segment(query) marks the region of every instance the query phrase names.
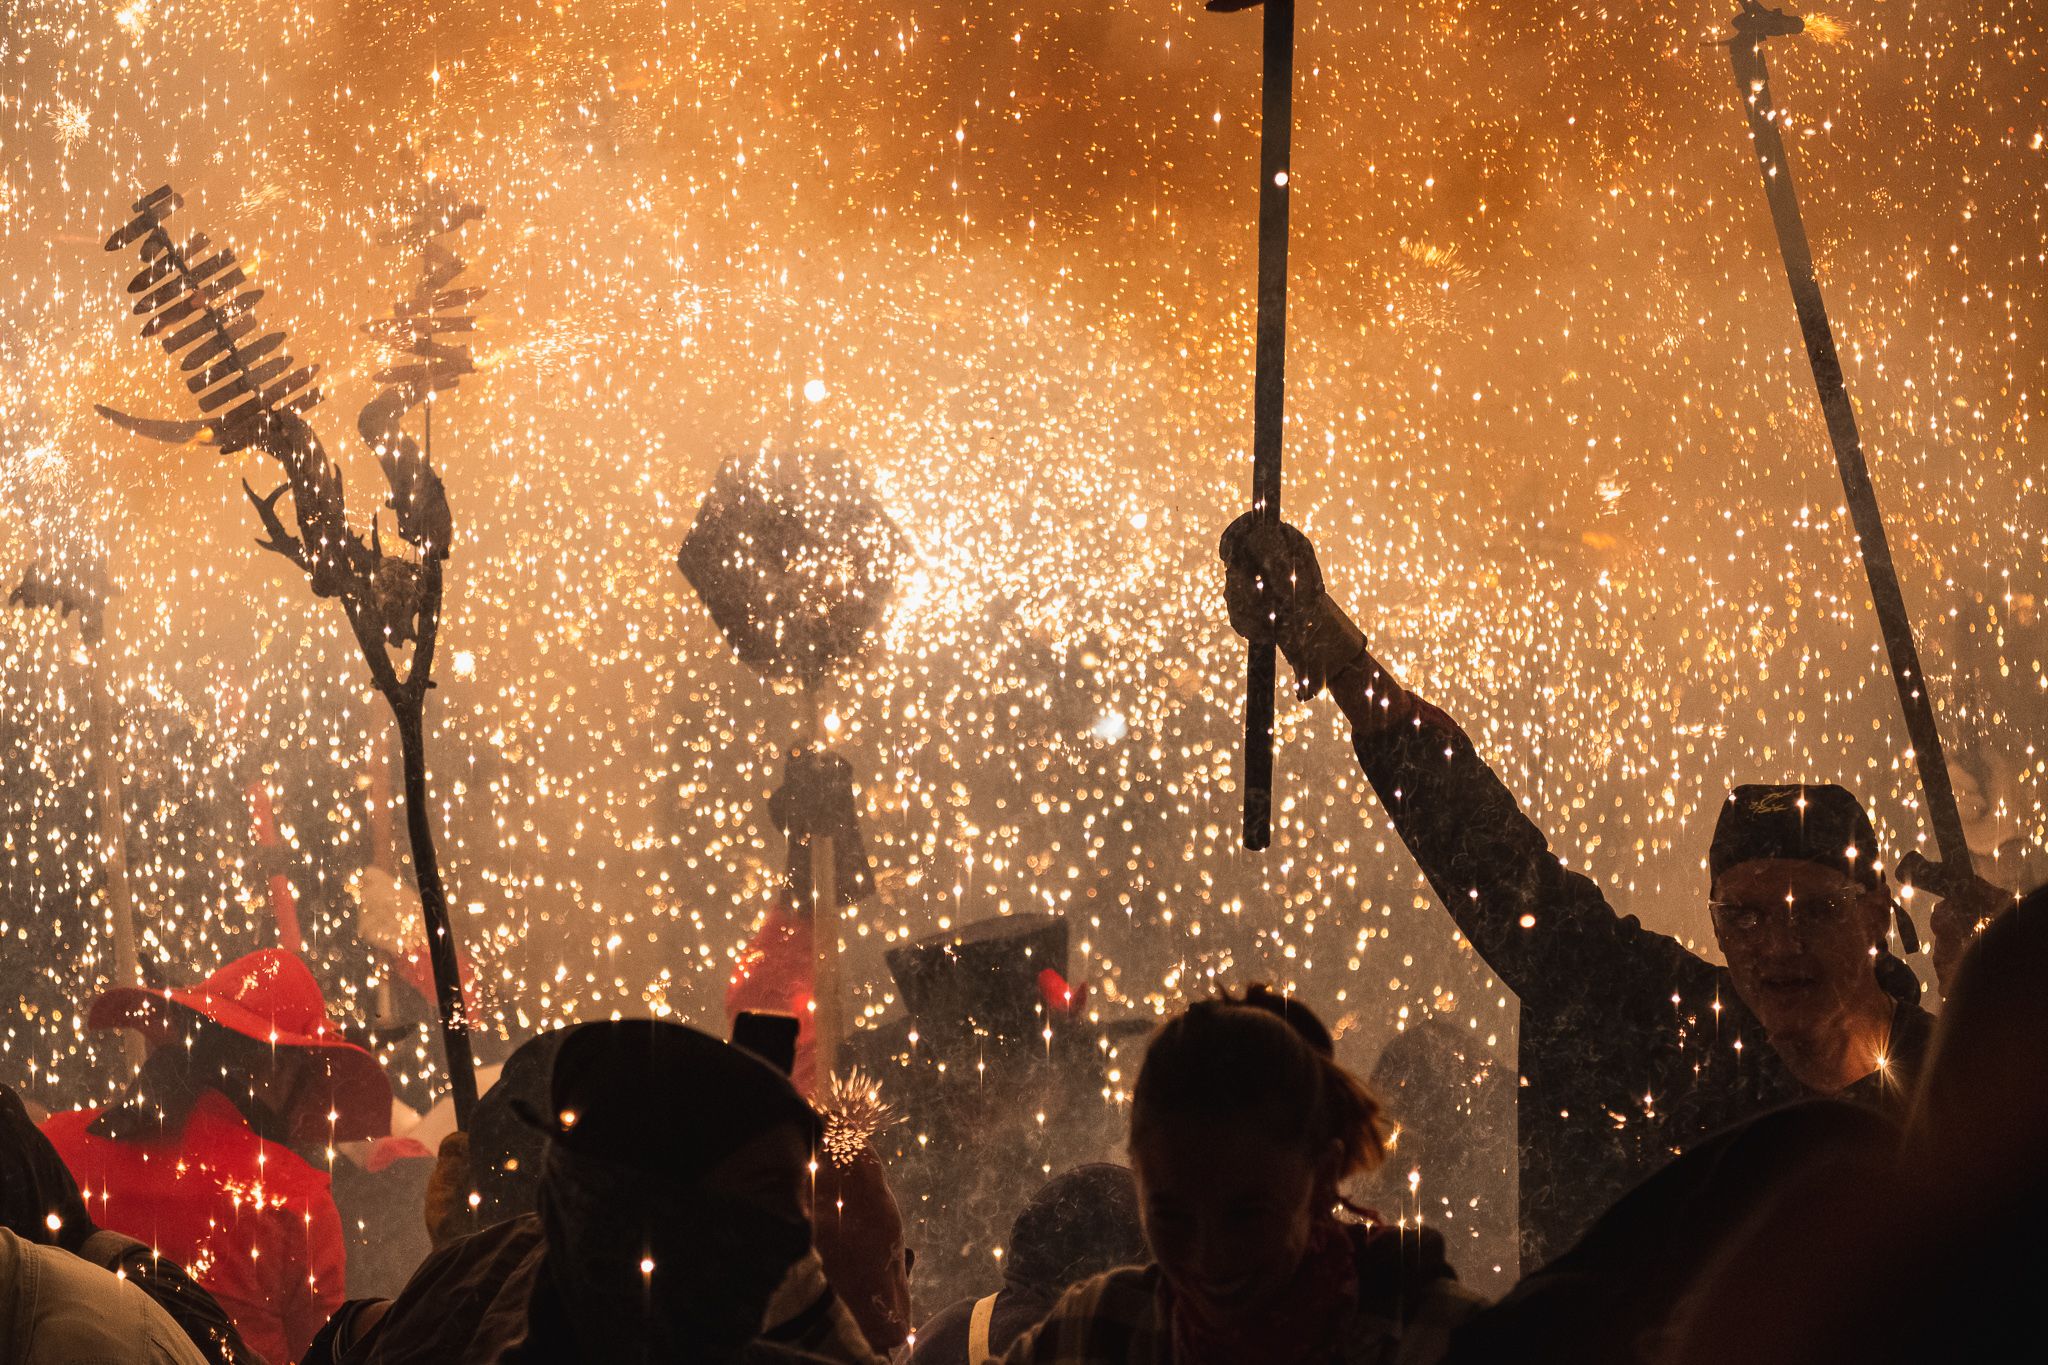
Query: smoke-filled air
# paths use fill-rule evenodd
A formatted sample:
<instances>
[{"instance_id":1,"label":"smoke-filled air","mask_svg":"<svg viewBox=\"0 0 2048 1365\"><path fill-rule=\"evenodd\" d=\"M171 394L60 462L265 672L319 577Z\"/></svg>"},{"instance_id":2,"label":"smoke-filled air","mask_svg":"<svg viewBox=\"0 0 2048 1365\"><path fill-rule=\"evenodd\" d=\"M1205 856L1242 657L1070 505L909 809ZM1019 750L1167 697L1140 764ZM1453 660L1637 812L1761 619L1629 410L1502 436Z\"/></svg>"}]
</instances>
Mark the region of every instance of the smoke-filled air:
<instances>
[{"instance_id":1,"label":"smoke-filled air","mask_svg":"<svg viewBox=\"0 0 2048 1365\"><path fill-rule=\"evenodd\" d=\"M651 1016L726 1037L737 1009L788 1009L803 1021L796 1077L892 1162L920 1317L1000 1276L1014 1214L1046 1178L1082 1161L1121 1161L1146 1032L1221 987L1260 982L1312 1008L1386 1110L1387 1162L1353 1188L1384 1220L1441 1231L1464 1284L1495 1297L1514 1284L1531 1217L1519 1000L1411 854L1346 713L1278 670L1270 848L1245 847L1247 648L1227 609L1219 537L1252 503L1263 14L1157 0L949 3L9 0L0 27L0 569L0 1081L52 1113L117 1103L144 1052L93 1007L110 989L187 987L257 950L287 948L310 967L335 1028L379 1058L405 1123L450 1104L449 1007L488 1087L517 1044L566 1023ZM1456 721L1557 855L1618 913L1721 963L1708 891L1715 824L1742 783L1840 783L1860 800L1915 938L1880 930L1935 997L1927 889L1902 890L1901 859L1943 849L1823 411L1729 48L1726 4L1300 2L1295 24L1281 501L1379 665ZM2048 378L2043 11L2019 0L1837 0L1769 47L1773 107L1977 877L2020 892L2048 875L2048 491L2037 434ZM1023 984L1024 1062L1002 1006L937 978L981 943ZM1674 1037L1716 1027L1673 1006Z\"/></svg>"}]
</instances>

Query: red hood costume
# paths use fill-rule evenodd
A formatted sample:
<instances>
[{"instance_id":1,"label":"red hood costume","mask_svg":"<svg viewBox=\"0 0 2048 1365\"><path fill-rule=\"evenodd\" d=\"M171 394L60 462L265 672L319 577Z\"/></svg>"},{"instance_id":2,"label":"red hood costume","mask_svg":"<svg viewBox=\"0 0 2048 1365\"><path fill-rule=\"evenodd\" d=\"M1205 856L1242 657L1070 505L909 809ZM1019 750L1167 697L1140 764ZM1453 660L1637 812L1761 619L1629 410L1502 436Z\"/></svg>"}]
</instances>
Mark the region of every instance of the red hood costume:
<instances>
[{"instance_id":1,"label":"red hood costume","mask_svg":"<svg viewBox=\"0 0 2048 1365\"><path fill-rule=\"evenodd\" d=\"M267 948L233 961L196 986L158 990L129 986L108 990L93 1004L88 1021L94 1029L135 1028L154 1048L187 1035L196 1016L249 1038L309 1053L325 1071L325 1083L313 1085L287 1118L292 1141L314 1144L388 1136L392 1096L387 1079L372 1053L344 1039L327 1016L324 999L309 969L295 954Z\"/></svg>"},{"instance_id":2,"label":"red hood costume","mask_svg":"<svg viewBox=\"0 0 2048 1365\"><path fill-rule=\"evenodd\" d=\"M249 1346L275 1365L296 1360L345 1294L343 1234L327 1176L288 1147L260 1137L228 1096L211 1089L201 1091L187 1113L146 1138L119 1140L90 1131L102 1109L54 1115L43 1129L82 1187L95 1220L181 1262L233 1317ZM88 1016L93 1027L135 1027L155 1047L180 1045L199 1019L278 1048L301 1049L318 1064L284 1120L293 1141L316 1146L389 1133L389 1085L373 1055L341 1038L311 973L295 955L273 948L233 961L196 986L161 991L121 986L99 997Z\"/></svg>"}]
</instances>

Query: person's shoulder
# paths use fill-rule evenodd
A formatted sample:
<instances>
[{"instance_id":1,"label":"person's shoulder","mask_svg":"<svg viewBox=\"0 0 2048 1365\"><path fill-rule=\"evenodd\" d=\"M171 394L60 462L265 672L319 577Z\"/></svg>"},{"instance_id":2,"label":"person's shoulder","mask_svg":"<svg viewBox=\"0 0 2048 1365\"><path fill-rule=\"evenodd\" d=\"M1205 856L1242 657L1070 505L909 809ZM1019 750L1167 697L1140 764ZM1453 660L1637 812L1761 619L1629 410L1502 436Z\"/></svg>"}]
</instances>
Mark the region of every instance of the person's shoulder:
<instances>
[{"instance_id":1,"label":"person's shoulder","mask_svg":"<svg viewBox=\"0 0 2048 1365\"><path fill-rule=\"evenodd\" d=\"M976 1298L959 1299L939 1310L917 1330L915 1344L905 1357L905 1365L917 1365L921 1362L943 1361L950 1365L965 1357L968 1328Z\"/></svg>"},{"instance_id":2,"label":"person's shoulder","mask_svg":"<svg viewBox=\"0 0 2048 1365\"><path fill-rule=\"evenodd\" d=\"M1115 1268L1070 1286L1058 1299L1053 1310L1057 1314L1065 1304L1092 1305L1102 1308L1137 1310L1140 1305L1147 1313L1156 1306L1161 1274L1156 1265L1134 1266Z\"/></svg>"},{"instance_id":3,"label":"person's shoulder","mask_svg":"<svg viewBox=\"0 0 2048 1365\"><path fill-rule=\"evenodd\" d=\"M1347 1228L1355 1249L1360 1293L1342 1351L1347 1365L1430 1365L1446 1356L1454 1332L1488 1305L1485 1297L1460 1283L1446 1256L1445 1240L1434 1228L1379 1225Z\"/></svg>"},{"instance_id":4,"label":"person's shoulder","mask_svg":"<svg viewBox=\"0 0 2048 1365\"><path fill-rule=\"evenodd\" d=\"M176 1365L203 1365L203 1358L170 1316L135 1284L59 1248L14 1240L23 1272L35 1274L34 1321L27 1326L33 1359L172 1362Z\"/></svg>"},{"instance_id":5,"label":"person's shoulder","mask_svg":"<svg viewBox=\"0 0 2048 1365\"><path fill-rule=\"evenodd\" d=\"M266 1165L276 1152L290 1152L288 1147L264 1141L228 1097L216 1089L204 1088L193 1102L181 1129L165 1133L163 1141L175 1143L182 1148L203 1150L210 1157L262 1157Z\"/></svg>"},{"instance_id":6,"label":"person's shoulder","mask_svg":"<svg viewBox=\"0 0 2048 1365\"><path fill-rule=\"evenodd\" d=\"M489 1267L508 1267L522 1262L543 1248L544 1238L538 1214L528 1214L494 1224L453 1240L429 1253L417 1268L400 1297L401 1302L415 1285L439 1278L464 1275Z\"/></svg>"},{"instance_id":7,"label":"person's shoulder","mask_svg":"<svg viewBox=\"0 0 2048 1365\"><path fill-rule=\"evenodd\" d=\"M38 1126L43 1135L62 1150L78 1149L103 1140L93 1137L88 1128L105 1110L97 1108L53 1113Z\"/></svg>"},{"instance_id":8,"label":"person's shoulder","mask_svg":"<svg viewBox=\"0 0 2048 1365\"><path fill-rule=\"evenodd\" d=\"M478 1351L491 1340L512 1330L522 1330L545 1244L537 1215L525 1215L457 1239L430 1253L402 1288L367 1341L353 1346L351 1357L378 1365L462 1359L464 1350Z\"/></svg>"},{"instance_id":9,"label":"person's shoulder","mask_svg":"<svg viewBox=\"0 0 2048 1365\"><path fill-rule=\"evenodd\" d=\"M1042 1323L1019 1340L1034 1342L1028 1359L1057 1361L1064 1365L1107 1365L1136 1358L1152 1358L1163 1328L1159 1290L1161 1277L1156 1266L1117 1268L1074 1284L1062 1294ZM1015 1348L1004 1359L1020 1359Z\"/></svg>"},{"instance_id":10,"label":"person's shoulder","mask_svg":"<svg viewBox=\"0 0 2048 1365\"><path fill-rule=\"evenodd\" d=\"M1404 1319L1413 1316L1425 1302L1443 1304L1449 1310L1459 1303L1483 1304L1485 1299L1461 1285L1448 1258L1447 1242L1435 1227L1376 1224L1348 1224L1345 1230L1353 1248L1354 1262L1361 1288L1361 1306L1386 1308L1391 1316Z\"/></svg>"},{"instance_id":11,"label":"person's shoulder","mask_svg":"<svg viewBox=\"0 0 2048 1365\"><path fill-rule=\"evenodd\" d=\"M1444 1277L1431 1280L1423 1286L1417 1296L1414 1315L1409 1319L1409 1333L1442 1332L1445 1336L1490 1305L1491 1299L1454 1278Z\"/></svg>"},{"instance_id":12,"label":"person's shoulder","mask_svg":"<svg viewBox=\"0 0 2048 1365\"><path fill-rule=\"evenodd\" d=\"M1356 1317L1339 1353L1345 1365L1436 1365L1450 1354L1452 1340L1458 1330L1481 1313L1488 1303L1483 1296L1447 1276L1431 1280L1409 1299L1403 1317L1393 1321Z\"/></svg>"},{"instance_id":13,"label":"person's shoulder","mask_svg":"<svg viewBox=\"0 0 2048 1365\"><path fill-rule=\"evenodd\" d=\"M736 1359L735 1365L833 1365L828 1358L765 1340L757 1340L747 1346Z\"/></svg>"}]
</instances>

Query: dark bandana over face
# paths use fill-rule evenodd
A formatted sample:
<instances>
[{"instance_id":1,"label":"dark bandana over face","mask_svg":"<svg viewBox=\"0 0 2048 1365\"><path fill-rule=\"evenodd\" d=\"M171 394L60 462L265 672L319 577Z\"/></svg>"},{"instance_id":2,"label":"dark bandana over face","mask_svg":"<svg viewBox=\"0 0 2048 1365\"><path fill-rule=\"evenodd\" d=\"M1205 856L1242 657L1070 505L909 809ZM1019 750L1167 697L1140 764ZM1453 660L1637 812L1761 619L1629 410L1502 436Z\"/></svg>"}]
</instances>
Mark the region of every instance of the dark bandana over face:
<instances>
[{"instance_id":1,"label":"dark bandana over face","mask_svg":"<svg viewBox=\"0 0 2048 1365\"><path fill-rule=\"evenodd\" d=\"M735 1354L759 1333L767 1303L786 1273L810 1246L810 1227L803 1219L769 1213L750 1201L555 1146L548 1154L538 1205L547 1240L546 1273L588 1358L620 1361L722 1360Z\"/></svg>"}]
</instances>

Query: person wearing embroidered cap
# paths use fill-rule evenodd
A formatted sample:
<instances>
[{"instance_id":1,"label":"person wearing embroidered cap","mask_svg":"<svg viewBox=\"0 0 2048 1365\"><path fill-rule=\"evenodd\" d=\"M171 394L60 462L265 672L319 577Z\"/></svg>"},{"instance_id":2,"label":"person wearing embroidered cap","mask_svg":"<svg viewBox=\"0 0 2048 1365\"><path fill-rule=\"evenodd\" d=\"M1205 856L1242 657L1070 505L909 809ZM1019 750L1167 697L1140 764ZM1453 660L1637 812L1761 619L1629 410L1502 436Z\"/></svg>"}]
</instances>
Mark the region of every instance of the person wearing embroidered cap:
<instances>
[{"instance_id":1,"label":"person wearing embroidered cap","mask_svg":"<svg viewBox=\"0 0 2048 1365\"><path fill-rule=\"evenodd\" d=\"M818 1118L781 1074L746 1050L679 1024L648 1019L584 1024L565 1033L554 1061L546 1111L527 1116L548 1137L537 1194L538 1210L457 1240L431 1254L372 1328L328 1357L345 1365L636 1365L640 1362L799 1362L820 1358L760 1338L771 1295L809 1249L809 1162L819 1131Z\"/></svg>"},{"instance_id":2,"label":"person wearing embroidered cap","mask_svg":"<svg viewBox=\"0 0 2048 1365\"><path fill-rule=\"evenodd\" d=\"M149 1043L148 1057L125 1098L113 1107L53 1115L42 1128L84 1191L93 1219L184 1265L229 1314L251 1348L275 1365L297 1359L345 1293L345 1251L341 1224L324 1168L327 1144L389 1133L390 1088L374 1056L340 1036L308 967L294 954L273 948L231 962L196 986L159 990L117 987L95 1001L88 1020L96 1028L134 1027Z\"/></svg>"},{"instance_id":3,"label":"person wearing embroidered cap","mask_svg":"<svg viewBox=\"0 0 2048 1365\"><path fill-rule=\"evenodd\" d=\"M1709 848L1712 921L1738 996L1757 1017L1775 1053L1796 1081L1815 1094L1840 1094L1872 1076L1874 1091L1895 1065L1914 1075L1932 1032L1932 1019L1916 1004L1920 986L1908 967L1885 948L1887 926L1896 917L1906 946L1914 945L1911 923L1892 904L1877 864L1874 827L1852 794L1838 785L1752 784L1736 787L1724 805ZM1894 1077L1894 1099L1905 1095Z\"/></svg>"},{"instance_id":4,"label":"person wearing embroidered cap","mask_svg":"<svg viewBox=\"0 0 2048 1365\"><path fill-rule=\"evenodd\" d=\"M1241 636L1278 645L1294 668L1304 699L1326 688L1352 725L1354 753L1403 840L1465 937L1521 1001L1519 1123L1522 1266L1531 1270L1561 1252L1624 1191L1701 1137L1792 1099L1837 1094L1900 1112L1933 1027L1911 969L1887 950L1887 926L1895 915L1905 950L1916 947L1910 921L1894 907L1882 876L1872 824L1848 790L1830 785L1738 786L1720 815L1709 858L1709 907L1726 968L1612 910L1593 878L1567 868L1454 720L1402 686L1369 651L1363 633L1328 594L1312 545L1295 527L1239 519L1222 536L1229 618Z\"/></svg>"}]
</instances>

